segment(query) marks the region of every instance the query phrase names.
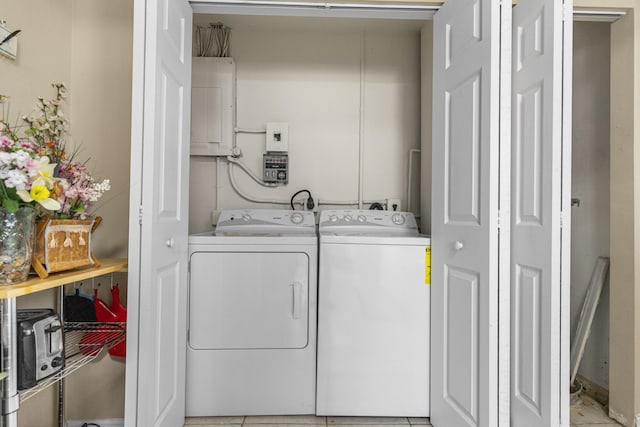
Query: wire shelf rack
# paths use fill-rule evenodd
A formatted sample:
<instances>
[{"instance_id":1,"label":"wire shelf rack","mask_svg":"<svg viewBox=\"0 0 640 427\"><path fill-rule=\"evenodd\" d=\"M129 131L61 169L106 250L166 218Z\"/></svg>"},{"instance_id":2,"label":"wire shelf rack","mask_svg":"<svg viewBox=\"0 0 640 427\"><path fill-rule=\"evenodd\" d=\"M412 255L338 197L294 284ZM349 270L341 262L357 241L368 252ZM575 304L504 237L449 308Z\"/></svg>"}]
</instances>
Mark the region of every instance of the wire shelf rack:
<instances>
[{"instance_id":1,"label":"wire shelf rack","mask_svg":"<svg viewBox=\"0 0 640 427\"><path fill-rule=\"evenodd\" d=\"M106 349L111 349L125 341L126 337L126 323L112 322L108 323L96 322L65 322L64 326L65 346L65 367L57 373L42 380L32 388L20 391L20 401L24 402L46 388L79 369L98 357Z\"/></svg>"}]
</instances>

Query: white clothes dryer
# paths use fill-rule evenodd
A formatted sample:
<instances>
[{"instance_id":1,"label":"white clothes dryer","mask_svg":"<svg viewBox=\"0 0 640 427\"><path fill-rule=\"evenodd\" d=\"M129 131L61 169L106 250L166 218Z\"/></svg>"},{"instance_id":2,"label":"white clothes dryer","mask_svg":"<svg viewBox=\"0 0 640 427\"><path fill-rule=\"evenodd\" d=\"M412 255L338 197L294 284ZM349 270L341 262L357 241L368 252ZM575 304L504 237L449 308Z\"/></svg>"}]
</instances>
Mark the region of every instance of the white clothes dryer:
<instances>
[{"instance_id":1,"label":"white clothes dryer","mask_svg":"<svg viewBox=\"0 0 640 427\"><path fill-rule=\"evenodd\" d=\"M317 290L317 236L314 217L312 212L276 210L237 210L222 212L215 232L189 236L189 324L187 354L186 416L278 415L295 414L314 414L315 408Z\"/></svg>"},{"instance_id":2,"label":"white clothes dryer","mask_svg":"<svg viewBox=\"0 0 640 427\"><path fill-rule=\"evenodd\" d=\"M320 242L319 271L318 356L316 415L351 416L382 416L425 417L430 415L429 375L430 337L430 299L428 261L431 238L419 234L415 219L412 213L366 210L336 210L321 212L319 227Z\"/></svg>"}]
</instances>

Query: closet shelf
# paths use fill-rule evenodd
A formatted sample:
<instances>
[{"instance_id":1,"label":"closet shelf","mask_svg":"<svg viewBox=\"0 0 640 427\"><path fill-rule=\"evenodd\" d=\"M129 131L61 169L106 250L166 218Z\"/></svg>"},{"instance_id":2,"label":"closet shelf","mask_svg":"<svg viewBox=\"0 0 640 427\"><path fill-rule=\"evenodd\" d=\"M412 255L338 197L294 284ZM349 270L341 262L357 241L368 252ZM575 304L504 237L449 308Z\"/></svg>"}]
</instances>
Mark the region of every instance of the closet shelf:
<instances>
[{"instance_id":1,"label":"closet shelf","mask_svg":"<svg viewBox=\"0 0 640 427\"><path fill-rule=\"evenodd\" d=\"M65 322L64 326L65 342L65 367L59 372L41 381L33 387L20 392L20 401L24 402L46 388L72 373L98 357L106 349L110 349L125 341L126 335L126 323L120 323L112 322L108 323L96 322Z\"/></svg>"}]
</instances>

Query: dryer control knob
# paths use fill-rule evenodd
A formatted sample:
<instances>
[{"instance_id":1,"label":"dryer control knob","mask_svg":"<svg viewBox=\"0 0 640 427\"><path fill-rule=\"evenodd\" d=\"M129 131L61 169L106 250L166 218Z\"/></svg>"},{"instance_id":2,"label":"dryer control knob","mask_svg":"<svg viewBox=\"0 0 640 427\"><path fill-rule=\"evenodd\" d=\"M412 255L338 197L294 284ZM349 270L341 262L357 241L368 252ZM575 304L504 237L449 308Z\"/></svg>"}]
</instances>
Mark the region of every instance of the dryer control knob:
<instances>
[{"instance_id":1,"label":"dryer control knob","mask_svg":"<svg viewBox=\"0 0 640 427\"><path fill-rule=\"evenodd\" d=\"M291 222L295 224L299 224L303 222L304 218L304 217L302 214L298 213L293 213L290 218Z\"/></svg>"},{"instance_id":2,"label":"dryer control knob","mask_svg":"<svg viewBox=\"0 0 640 427\"><path fill-rule=\"evenodd\" d=\"M359 222L366 222L367 217L363 215L359 215L357 219L358 219Z\"/></svg>"},{"instance_id":3,"label":"dryer control knob","mask_svg":"<svg viewBox=\"0 0 640 427\"><path fill-rule=\"evenodd\" d=\"M398 213L392 215L392 222L397 225L401 225L405 223L405 219L404 216Z\"/></svg>"},{"instance_id":4,"label":"dryer control knob","mask_svg":"<svg viewBox=\"0 0 640 427\"><path fill-rule=\"evenodd\" d=\"M338 217L335 215L331 215L329 218L330 221L332 222L336 222L338 221Z\"/></svg>"},{"instance_id":5,"label":"dryer control knob","mask_svg":"<svg viewBox=\"0 0 640 427\"><path fill-rule=\"evenodd\" d=\"M247 214L245 214L242 216L242 220L246 222L250 221L251 220L251 216Z\"/></svg>"},{"instance_id":6,"label":"dryer control knob","mask_svg":"<svg viewBox=\"0 0 640 427\"><path fill-rule=\"evenodd\" d=\"M349 222L352 221L353 217L352 219L352 216L348 215L345 215L343 219L344 219L345 222Z\"/></svg>"}]
</instances>

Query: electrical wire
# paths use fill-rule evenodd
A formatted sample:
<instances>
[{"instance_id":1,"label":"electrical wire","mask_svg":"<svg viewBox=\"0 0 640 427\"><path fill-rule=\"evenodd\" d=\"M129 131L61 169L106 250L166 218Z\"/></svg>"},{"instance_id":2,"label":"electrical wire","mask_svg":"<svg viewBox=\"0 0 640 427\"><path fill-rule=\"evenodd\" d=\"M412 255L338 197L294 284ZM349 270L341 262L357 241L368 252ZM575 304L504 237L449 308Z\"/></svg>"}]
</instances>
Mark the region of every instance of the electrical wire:
<instances>
[{"instance_id":1,"label":"electrical wire","mask_svg":"<svg viewBox=\"0 0 640 427\"><path fill-rule=\"evenodd\" d=\"M366 35L363 31L361 35L360 52L360 84L359 88L360 92L359 101L359 109L360 113L359 118L359 129L358 150L359 154L358 161L358 208L363 210L364 178L364 160L365 140L364 136L365 108L365 90L366 68Z\"/></svg>"},{"instance_id":2,"label":"electrical wire","mask_svg":"<svg viewBox=\"0 0 640 427\"><path fill-rule=\"evenodd\" d=\"M197 56L202 57L208 56L208 52L209 52L213 44L213 33L209 27L196 26L196 44Z\"/></svg>"},{"instance_id":3,"label":"electrical wire","mask_svg":"<svg viewBox=\"0 0 640 427\"><path fill-rule=\"evenodd\" d=\"M260 130L254 129L256 130L251 129L247 129L237 128L238 127L234 128L234 132L237 134L238 133L257 134L266 134L266 130Z\"/></svg>"},{"instance_id":4,"label":"electrical wire","mask_svg":"<svg viewBox=\"0 0 640 427\"><path fill-rule=\"evenodd\" d=\"M219 57L228 57L230 54L230 28L225 26L220 22L214 24L210 24L211 31L214 36L216 43L217 50L214 56Z\"/></svg>"},{"instance_id":5,"label":"electrical wire","mask_svg":"<svg viewBox=\"0 0 640 427\"><path fill-rule=\"evenodd\" d=\"M298 195L305 192L308 194L310 200L313 200L310 191L306 189L302 189L304 190L300 190L293 194L290 200L290 205L292 210L295 210L294 203L294 198ZM313 206L310 208L313 209Z\"/></svg>"},{"instance_id":6,"label":"electrical wire","mask_svg":"<svg viewBox=\"0 0 640 427\"><path fill-rule=\"evenodd\" d=\"M268 199L262 199L256 198L245 193L238 186L233 173L233 166L235 165L252 178L255 182L264 187L270 188L274 188L279 185L275 183L266 183L258 176L246 165L238 159L227 155L229 180L234 191L242 198L248 201L256 203L266 204L289 205L295 210L294 203L294 197L303 192L307 192L309 195L307 208L311 211L316 205L358 206L362 203L368 204L379 203L375 200L349 200L345 201L327 200L322 199L321 201L314 202L310 191L305 189L297 192L293 195L289 201ZM304 207L304 201L300 204Z\"/></svg>"},{"instance_id":7,"label":"electrical wire","mask_svg":"<svg viewBox=\"0 0 640 427\"><path fill-rule=\"evenodd\" d=\"M409 150L409 164L408 169L407 192L407 212L411 212L412 187L413 163L413 154L417 153L421 153L422 150L413 148Z\"/></svg>"},{"instance_id":8,"label":"electrical wire","mask_svg":"<svg viewBox=\"0 0 640 427\"><path fill-rule=\"evenodd\" d=\"M222 189L221 178L221 159L220 157L216 157L216 189L215 204L214 211L219 211L221 195L220 194Z\"/></svg>"},{"instance_id":9,"label":"electrical wire","mask_svg":"<svg viewBox=\"0 0 640 427\"><path fill-rule=\"evenodd\" d=\"M230 57L230 49L231 29L220 22L216 23L210 23L207 27L199 26L196 27L195 41L196 47L196 56L203 57Z\"/></svg>"},{"instance_id":10,"label":"electrical wire","mask_svg":"<svg viewBox=\"0 0 640 427\"><path fill-rule=\"evenodd\" d=\"M359 206L360 201L356 200L338 201L334 201L330 200L320 199L319 205L327 205L348 206ZM367 204L374 203L377 201L375 200L363 200L362 203Z\"/></svg>"},{"instance_id":11,"label":"electrical wire","mask_svg":"<svg viewBox=\"0 0 640 427\"><path fill-rule=\"evenodd\" d=\"M262 186L267 187L275 187L278 185L274 183L265 183L262 179L249 169L249 167L234 157L228 156L227 159L230 165L237 165L241 169L248 175L257 183Z\"/></svg>"},{"instance_id":12,"label":"electrical wire","mask_svg":"<svg viewBox=\"0 0 640 427\"><path fill-rule=\"evenodd\" d=\"M255 203L265 204L288 205L290 204L290 201L278 200L258 199L243 192L238 186L235 180L233 173L232 163L228 163L228 175L231 186L236 193L242 198L248 201Z\"/></svg>"}]
</instances>

